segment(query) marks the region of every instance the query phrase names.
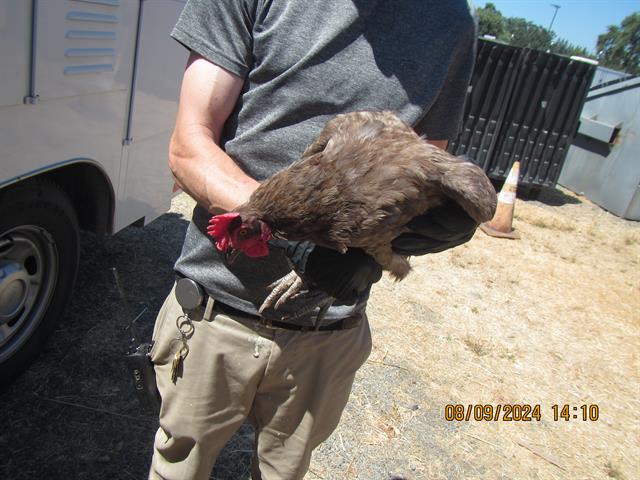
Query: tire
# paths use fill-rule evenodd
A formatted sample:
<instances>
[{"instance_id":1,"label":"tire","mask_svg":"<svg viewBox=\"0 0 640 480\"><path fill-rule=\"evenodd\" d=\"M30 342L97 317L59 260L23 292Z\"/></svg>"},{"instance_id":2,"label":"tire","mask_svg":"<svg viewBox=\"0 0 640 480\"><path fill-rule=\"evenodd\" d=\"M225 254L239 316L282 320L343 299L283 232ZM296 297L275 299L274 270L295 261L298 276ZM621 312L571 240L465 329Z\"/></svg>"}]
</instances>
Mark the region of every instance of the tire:
<instances>
[{"instance_id":1,"label":"tire","mask_svg":"<svg viewBox=\"0 0 640 480\"><path fill-rule=\"evenodd\" d=\"M0 192L0 385L7 385L35 359L52 331L70 297L78 268L79 256L79 229L75 211L67 195L55 184L49 181L35 179Z\"/></svg>"}]
</instances>

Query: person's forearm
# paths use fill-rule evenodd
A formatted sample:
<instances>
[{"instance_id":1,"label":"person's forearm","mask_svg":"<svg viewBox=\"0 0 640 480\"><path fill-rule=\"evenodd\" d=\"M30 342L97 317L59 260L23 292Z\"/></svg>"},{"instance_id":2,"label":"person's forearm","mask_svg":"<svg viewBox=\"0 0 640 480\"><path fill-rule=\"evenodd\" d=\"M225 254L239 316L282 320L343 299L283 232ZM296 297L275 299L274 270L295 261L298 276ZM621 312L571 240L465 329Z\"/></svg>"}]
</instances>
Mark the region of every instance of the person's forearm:
<instances>
[{"instance_id":1,"label":"person's forearm","mask_svg":"<svg viewBox=\"0 0 640 480\"><path fill-rule=\"evenodd\" d=\"M169 148L169 165L179 186L188 193L202 206L211 212L223 210L230 211L245 202L259 183L246 175L233 160L219 147L221 132L226 121L236 104L244 83L244 79L220 67L192 51L183 78L176 124Z\"/></svg>"},{"instance_id":2,"label":"person's forearm","mask_svg":"<svg viewBox=\"0 0 640 480\"><path fill-rule=\"evenodd\" d=\"M210 130L202 126L183 127L175 131L172 137L169 156L171 170L179 186L210 212L221 210L230 211L247 201L253 191L259 186L259 182L245 174L238 166L217 144L218 140ZM429 141L441 149L446 149L448 141Z\"/></svg>"},{"instance_id":3,"label":"person's forearm","mask_svg":"<svg viewBox=\"0 0 640 480\"><path fill-rule=\"evenodd\" d=\"M446 150L448 146L448 140L427 140L427 143L431 144L443 150Z\"/></svg>"},{"instance_id":4,"label":"person's forearm","mask_svg":"<svg viewBox=\"0 0 640 480\"><path fill-rule=\"evenodd\" d=\"M255 189L259 186L259 182L246 175L242 170L217 144L218 140L212 131L203 126L198 125L179 128L175 130L170 143L169 161L172 172L179 186L190 195L202 206L211 212L222 210L231 211L236 207L244 203Z\"/></svg>"}]
</instances>

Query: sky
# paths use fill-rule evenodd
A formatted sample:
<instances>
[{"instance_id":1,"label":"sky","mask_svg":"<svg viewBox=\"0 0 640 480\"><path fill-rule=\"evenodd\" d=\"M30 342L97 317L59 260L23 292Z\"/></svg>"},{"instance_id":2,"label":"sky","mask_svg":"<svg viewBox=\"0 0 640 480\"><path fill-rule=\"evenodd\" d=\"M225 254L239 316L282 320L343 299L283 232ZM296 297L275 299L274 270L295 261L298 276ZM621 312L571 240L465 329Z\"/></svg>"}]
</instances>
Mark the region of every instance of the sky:
<instances>
[{"instance_id":1,"label":"sky","mask_svg":"<svg viewBox=\"0 0 640 480\"><path fill-rule=\"evenodd\" d=\"M626 16L635 12L640 12L640 0L496 0L492 0L497 9L505 16L521 17L548 28L552 20L555 9L551 4L560 5L552 28L556 33L557 37L565 38L572 43L583 47L594 53L598 35L606 32L609 25L619 25ZM476 7L482 7L488 2L477 0L471 0Z\"/></svg>"}]
</instances>

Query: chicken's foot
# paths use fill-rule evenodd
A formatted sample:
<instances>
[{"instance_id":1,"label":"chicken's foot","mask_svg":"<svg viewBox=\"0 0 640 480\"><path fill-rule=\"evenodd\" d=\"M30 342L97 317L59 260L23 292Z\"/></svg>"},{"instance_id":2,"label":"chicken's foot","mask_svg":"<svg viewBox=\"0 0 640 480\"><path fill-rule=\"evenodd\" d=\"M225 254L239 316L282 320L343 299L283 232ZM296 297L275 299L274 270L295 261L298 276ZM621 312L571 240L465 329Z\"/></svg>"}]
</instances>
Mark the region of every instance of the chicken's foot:
<instances>
[{"instance_id":1,"label":"chicken's foot","mask_svg":"<svg viewBox=\"0 0 640 480\"><path fill-rule=\"evenodd\" d=\"M335 302L335 298L324 294L320 299L315 299L306 304L299 310L292 314L283 317L283 320L296 320L310 313L314 310L319 307L319 310L315 318L312 323L313 328L317 330L321 325L323 319L330 306Z\"/></svg>"},{"instance_id":2,"label":"chicken's foot","mask_svg":"<svg viewBox=\"0 0 640 480\"><path fill-rule=\"evenodd\" d=\"M277 309L281 306L288 300L297 296L302 288L304 283L300 276L293 269L291 272L267 287L271 291L260 307L259 314L271 307ZM319 327L327 311L336 299L323 293L319 298L316 296L306 303L294 313L284 316L282 320L296 320L312 312L319 307L319 311L313 323L314 329Z\"/></svg>"},{"instance_id":3,"label":"chicken's foot","mask_svg":"<svg viewBox=\"0 0 640 480\"><path fill-rule=\"evenodd\" d=\"M303 282L299 275L293 270L291 272L267 287L271 292L264 301L259 309L259 313L263 313L263 311L272 306L277 309L290 298L299 293L303 285Z\"/></svg>"}]
</instances>

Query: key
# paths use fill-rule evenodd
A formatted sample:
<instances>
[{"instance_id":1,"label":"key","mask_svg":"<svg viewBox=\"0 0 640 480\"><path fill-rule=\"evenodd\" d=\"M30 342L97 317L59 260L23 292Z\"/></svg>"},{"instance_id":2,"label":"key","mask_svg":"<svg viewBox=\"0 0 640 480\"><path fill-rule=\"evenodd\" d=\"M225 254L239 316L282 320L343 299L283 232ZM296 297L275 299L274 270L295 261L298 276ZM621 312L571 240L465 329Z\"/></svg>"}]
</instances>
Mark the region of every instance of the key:
<instances>
[{"instance_id":1,"label":"key","mask_svg":"<svg viewBox=\"0 0 640 480\"><path fill-rule=\"evenodd\" d=\"M178 370L179 367L182 361L181 349L175 353L172 363L171 372L171 381L175 384L177 380Z\"/></svg>"},{"instance_id":2,"label":"key","mask_svg":"<svg viewBox=\"0 0 640 480\"><path fill-rule=\"evenodd\" d=\"M171 381L176 385L178 374L178 370L189 352L187 341L194 333L194 327L192 322L187 313L176 318L176 326L181 336L177 340L182 341L182 346L174 355L171 368Z\"/></svg>"},{"instance_id":3,"label":"key","mask_svg":"<svg viewBox=\"0 0 640 480\"><path fill-rule=\"evenodd\" d=\"M171 381L175 384L177 381L178 371L184 359L187 355L189 351L188 345L185 342L180 350L175 353L172 363L171 372Z\"/></svg>"}]
</instances>

